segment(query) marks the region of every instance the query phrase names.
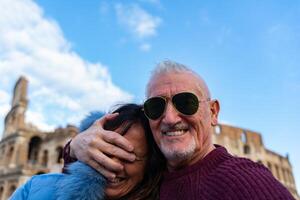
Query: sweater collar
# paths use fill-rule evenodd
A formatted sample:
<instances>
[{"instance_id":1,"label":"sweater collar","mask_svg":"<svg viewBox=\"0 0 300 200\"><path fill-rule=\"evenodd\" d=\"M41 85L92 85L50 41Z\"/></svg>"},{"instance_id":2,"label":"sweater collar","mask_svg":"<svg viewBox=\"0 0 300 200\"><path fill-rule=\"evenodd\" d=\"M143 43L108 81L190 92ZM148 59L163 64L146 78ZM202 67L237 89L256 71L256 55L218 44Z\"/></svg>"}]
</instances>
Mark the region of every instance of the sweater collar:
<instances>
[{"instance_id":1,"label":"sweater collar","mask_svg":"<svg viewBox=\"0 0 300 200\"><path fill-rule=\"evenodd\" d=\"M221 163L231 157L232 157L227 151L225 148L219 145L214 145L216 148L209 153L205 157L194 164L181 169L170 172L168 172L168 171L164 173L164 180L166 181L181 177L190 173L194 173L196 171L200 171L201 174L205 176L206 175L214 169Z\"/></svg>"}]
</instances>

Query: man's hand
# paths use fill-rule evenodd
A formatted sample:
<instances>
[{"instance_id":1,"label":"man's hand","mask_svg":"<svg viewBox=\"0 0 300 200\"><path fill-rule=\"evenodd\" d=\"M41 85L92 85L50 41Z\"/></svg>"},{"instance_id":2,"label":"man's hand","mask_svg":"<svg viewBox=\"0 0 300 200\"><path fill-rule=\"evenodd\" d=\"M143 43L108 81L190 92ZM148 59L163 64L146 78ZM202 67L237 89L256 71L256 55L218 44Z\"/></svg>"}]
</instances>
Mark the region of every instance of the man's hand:
<instances>
[{"instance_id":1,"label":"man's hand","mask_svg":"<svg viewBox=\"0 0 300 200\"><path fill-rule=\"evenodd\" d=\"M130 142L125 138L118 133L113 131L109 131L102 129L105 122L117 116L117 112L116 114L108 114L100 119L95 121L93 125L86 130L77 135L72 141L70 145L70 155L75 158L89 165L98 171L106 177L106 178L111 179L115 178L116 174L115 173L123 169L123 165L122 165L111 158L114 157L133 162L135 159L135 154L131 153L134 149Z\"/></svg>"}]
</instances>

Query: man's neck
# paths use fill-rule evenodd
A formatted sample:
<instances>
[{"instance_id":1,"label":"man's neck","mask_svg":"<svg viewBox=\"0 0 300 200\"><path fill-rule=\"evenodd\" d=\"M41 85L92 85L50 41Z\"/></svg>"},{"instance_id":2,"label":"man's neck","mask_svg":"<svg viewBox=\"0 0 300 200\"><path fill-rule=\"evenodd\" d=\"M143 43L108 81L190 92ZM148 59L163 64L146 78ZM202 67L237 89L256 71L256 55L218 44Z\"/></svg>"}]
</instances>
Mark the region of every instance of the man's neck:
<instances>
[{"instance_id":1,"label":"man's neck","mask_svg":"<svg viewBox=\"0 0 300 200\"><path fill-rule=\"evenodd\" d=\"M185 159L181 160L168 160L167 163L167 168L169 172L170 172L174 171L179 170L188 166L192 165L201 160L205 158L209 153L215 149L215 146L212 144L205 148L204 149L206 150L199 151L199 150L197 151L191 156Z\"/></svg>"}]
</instances>

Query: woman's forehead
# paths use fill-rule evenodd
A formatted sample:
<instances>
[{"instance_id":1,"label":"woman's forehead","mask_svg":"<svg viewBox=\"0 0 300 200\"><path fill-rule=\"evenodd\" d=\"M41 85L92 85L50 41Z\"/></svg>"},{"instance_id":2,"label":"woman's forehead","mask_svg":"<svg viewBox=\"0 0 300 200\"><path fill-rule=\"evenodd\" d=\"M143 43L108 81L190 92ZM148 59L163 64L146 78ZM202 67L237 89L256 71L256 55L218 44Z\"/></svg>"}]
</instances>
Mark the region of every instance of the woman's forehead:
<instances>
[{"instance_id":1,"label":"woman's forehead","mask_svg":"<svg viewBox=\"0 0 300 200\"><path fill-rule=\"evenodd\" d=\"M142 125L139 121L131 122L133 121L127 121L123 123L114 131L116 132L123 135L126 139L130 140L134 140L138 138L138 139L143 138L145 138L145 131Z\"/></svg>"},{"instance_id":2,"label":"woman's forehead","mask_svg":"<svg viewBox=\"0 0 300 200\"><path fill-rule=\"evenodd\" d=\"M144 129L141 123L138 122L133 124L132 125L124 136L134 147L135 150L133 151L136 153L143 154L147 149L147 143Z\"/></svg>"}]
</instances>

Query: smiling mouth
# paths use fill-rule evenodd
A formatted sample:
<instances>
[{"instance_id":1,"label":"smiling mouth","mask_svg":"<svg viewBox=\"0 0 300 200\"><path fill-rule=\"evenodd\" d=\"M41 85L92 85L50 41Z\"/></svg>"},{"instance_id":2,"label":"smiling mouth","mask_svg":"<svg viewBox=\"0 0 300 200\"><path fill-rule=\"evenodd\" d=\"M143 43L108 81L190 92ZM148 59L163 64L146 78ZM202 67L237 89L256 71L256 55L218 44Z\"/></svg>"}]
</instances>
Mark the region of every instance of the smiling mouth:
<instances>
[{"instance_id":1,"label":"smiling mouth","mask_svg":"<svg viewBox=\"0 0 300 200\"><path fill-rule=\"evenodd\" d=\"M189 129L181 129L177 130L167 131L162 131L162 134L165 136L170 136L168 137L175 136L180 136L184 135L187 131Z\"/></svg>"},{"instance_id":2,"label":"smiling mouth","mask_svg":"<svg viewBox=\"0 0 300 200\"><path fill-rule=\"evenodd\" d=\"M123 177L116 177L116 178L109 180L108 181L108 185L117 185L124 181L126 179Z\"/></svg>"}]
</instances>

